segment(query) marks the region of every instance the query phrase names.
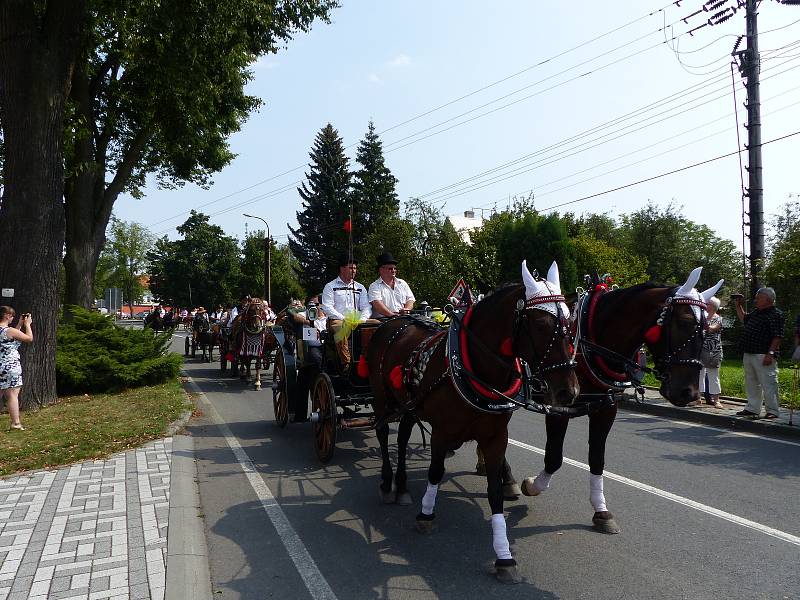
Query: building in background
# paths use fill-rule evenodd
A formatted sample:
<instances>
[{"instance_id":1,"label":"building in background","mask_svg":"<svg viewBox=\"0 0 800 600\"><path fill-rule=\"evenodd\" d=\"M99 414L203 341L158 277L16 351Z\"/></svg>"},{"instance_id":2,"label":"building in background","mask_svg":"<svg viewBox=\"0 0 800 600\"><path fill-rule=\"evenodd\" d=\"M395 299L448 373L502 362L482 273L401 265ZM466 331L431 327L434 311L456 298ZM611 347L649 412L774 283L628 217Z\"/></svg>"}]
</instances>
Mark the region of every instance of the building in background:
<instances>
[{"instance_id":1,"label":"building in background","mask_svg":"<svg viewBox=\"0 0 800 600\"><path fill-rule=\"evenodd\" d=\"M447 220L461 237L465 243L470 244L470 232L481 229L484 222L482 215L476 218L474 210L467 210L461 215L452 215L447 217Z\"/></svg>"}]
</instances>

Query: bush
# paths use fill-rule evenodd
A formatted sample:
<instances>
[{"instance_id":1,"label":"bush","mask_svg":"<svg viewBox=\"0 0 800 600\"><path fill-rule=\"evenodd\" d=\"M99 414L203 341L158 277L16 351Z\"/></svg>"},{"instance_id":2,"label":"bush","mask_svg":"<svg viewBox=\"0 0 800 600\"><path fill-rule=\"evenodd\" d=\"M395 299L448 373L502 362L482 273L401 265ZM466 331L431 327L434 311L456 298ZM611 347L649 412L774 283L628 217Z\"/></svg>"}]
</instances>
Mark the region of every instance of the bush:
<instances>
[{"instance_id":1,"label":"bush","mask_svg":"<svg viewBox=\"0 0 800 600\"><path fill-rule=\"evenodd\" d=\"M92 392L106 392L162 383L178 374L183 360L179 355L170 353L167 348L171 340L171 331L155 334L150 328L142 330L118 327L106 316L77 307L72 307L73 321L60 324L57 336L56 367L58 395Z\"/></svg>"}]
</instances>

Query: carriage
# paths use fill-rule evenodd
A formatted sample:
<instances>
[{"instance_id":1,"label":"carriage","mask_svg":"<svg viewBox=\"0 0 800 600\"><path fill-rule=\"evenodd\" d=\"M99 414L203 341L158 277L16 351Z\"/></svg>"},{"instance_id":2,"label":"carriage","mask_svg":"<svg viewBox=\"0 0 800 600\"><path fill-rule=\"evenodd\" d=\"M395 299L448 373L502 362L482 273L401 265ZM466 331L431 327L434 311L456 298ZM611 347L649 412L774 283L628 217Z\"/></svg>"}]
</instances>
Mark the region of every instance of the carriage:
<instances>
[{"instance_id":1,"label":"carriage","mask_svg":"<svg viewBox=\"0 0 800 600\"><path fill-rule=\"evenodd\" d=\"M385 321L370 321L359 324L348 337L351 360L348 370L343 369L332 331L320 331L287 318L282 327L274 328L279 350L275 357L273 376L273 404L277 426L285 427L290 421L294 423L311 421L316 453L321 462L326 463L330 461L334 453L339 431L349 429L364 430L374 428L375 418L371 405L373 397L366 367L366 354L372 336ZM431 311L424 302L422 308L411 312L420 317L430 317ZM314 308L311 304L305 311L313 316ZM318 334L321 345L316 346L314 340ZM308 414L309 395L312 411Z\"/></svg>"},{"instance_id":2,"label":"carriage","mask_svg":"<svg viewBox=\"0 0 800 600\"><path fill-rule=\"evenodd\" d=\"M207 362L211 362L213 359L214 340L210 322L206 319L200 318L195 318L190 329L192 335L185 338L185 356L190 356L196 359L197 350L200 349L202 359Z\"/></svg>"}]
</instances>

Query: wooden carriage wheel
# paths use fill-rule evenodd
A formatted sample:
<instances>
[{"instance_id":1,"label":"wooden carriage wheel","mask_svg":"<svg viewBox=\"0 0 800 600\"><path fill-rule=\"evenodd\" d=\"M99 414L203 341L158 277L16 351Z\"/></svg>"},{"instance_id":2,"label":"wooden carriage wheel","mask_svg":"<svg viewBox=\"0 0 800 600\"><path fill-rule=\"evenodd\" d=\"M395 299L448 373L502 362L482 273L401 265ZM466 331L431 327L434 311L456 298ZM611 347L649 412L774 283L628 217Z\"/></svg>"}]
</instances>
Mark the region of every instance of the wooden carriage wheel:
<instances>
[{"instance_id":1,"label":"wooden carriage wheel","mask_svg":"<svg viewBox=\"0 0 800 600\"><path fill-rule=\"evenodd\" d=\"M334 454L337 434L337 420L336 397L330 377L325 373L320 373L315 380L312 389L312 410L318 414L319 418L313 425L315 447L318 457L322 463L328 463Z\"/></svg>"},{"instance_id":2,"label":"wooden carriage wheel","mask_svg":"<svg viewBox=\"0 0 800 600\"><path fill-rule=\"evenodd\" d=\"M281 347L276 353L274 362L272 390L274 412L276 424L280 427L285 427L288 421L289 411L289 384L287 376L286 363Z\"/></svg>"}]
</instances>

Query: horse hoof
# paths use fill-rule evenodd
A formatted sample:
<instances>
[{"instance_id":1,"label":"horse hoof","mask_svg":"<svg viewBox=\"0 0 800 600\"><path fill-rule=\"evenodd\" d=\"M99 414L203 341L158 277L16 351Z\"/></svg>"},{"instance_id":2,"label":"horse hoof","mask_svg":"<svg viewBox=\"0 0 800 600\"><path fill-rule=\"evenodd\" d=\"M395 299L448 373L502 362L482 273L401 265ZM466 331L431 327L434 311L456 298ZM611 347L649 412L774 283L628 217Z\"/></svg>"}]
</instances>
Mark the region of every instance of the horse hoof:
<instances>
[{"instance_id":1,"label":"horse hoof","mask_svg":"<svg viewBox=\"0 0 800 600\"><path fill-rule=\"evenodd\" d=\"M522 493L527 496L538 496L541 492L534 486L534 479L530 477L523 479L522 488Z\"/></svg>"},{"instance_id":2,"label":"horse hoof","mask_svg":"<svg viewBox=\"0 0 800 600\"><path fill-rule=\"evenodd\" d=\"M413 504L412 498L409 492L398 492L396 495L396 504L403 506L409 506Z\"/></svg>"},{"instance_id":3,"label":"horse hoof","mask_svg":"<svg viewBox=\"0 0 800 600\"><path fill-rule=\"evenodd\" d=\"M486 476L486 470L485 463L481 462L477 462L479 463L476 463L475 470L476 474L482 476Z\"/></svg>"},{"instance_id":4,"label":"horse hoof","mask_svg":"<svg viewBox=\"0 0 800 600\"><path fill-rule=\"evenodd\" d=\"M396 496L394 492L387 492L381 491L381 497L382 503L386 505L390 504L394 504L396 501Z\"/></svg>"},{"instance_id":5,"label":"horse hoof","mask_svg":"<svg viewBox=\"0 0 800 600\"><path fill-rule=\"evenodd\" d=\"M429 535L433 533L434 527L434 523L431 521L416 521L415 527L418 532L423 535Z\"/></svg>"},{"instance_id":6,"label":"horse hoof","mask_svg":"<svg viewBox=\"0 0 800 600\"><path fill-rule=\"evenodd\" d=\"M514 584L518 584L522 582L522 578L518 573L515 560L511 559L512 560L500 560L496 561L493 569L493 573L498 582L509 585Z\"/></svg>"},{"instance_id":7,"label":"horse hoof","mask_svg":"<svg viewBox=\"0 0 800 600\"><path fill-rule=\"evenodd\" d=\"M505 500L517 500L522 492L519 485L515 482L510 483L503 484L503 495Z\"/></svg>"},{"instance_id":8,"label":"horse hoof","mask_svg":"<svg viewBox=\"0 0 800 600\"><path fill-rule=\"evenodd\" d=\"M614 518L613 514L607 511L595 513L592 520L594 528L600 533L612 535L615 534L619 534L621 530Z\"/></svg>"}]
</instances>

